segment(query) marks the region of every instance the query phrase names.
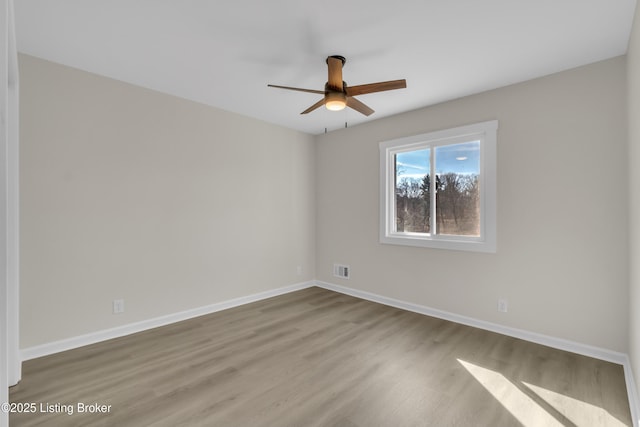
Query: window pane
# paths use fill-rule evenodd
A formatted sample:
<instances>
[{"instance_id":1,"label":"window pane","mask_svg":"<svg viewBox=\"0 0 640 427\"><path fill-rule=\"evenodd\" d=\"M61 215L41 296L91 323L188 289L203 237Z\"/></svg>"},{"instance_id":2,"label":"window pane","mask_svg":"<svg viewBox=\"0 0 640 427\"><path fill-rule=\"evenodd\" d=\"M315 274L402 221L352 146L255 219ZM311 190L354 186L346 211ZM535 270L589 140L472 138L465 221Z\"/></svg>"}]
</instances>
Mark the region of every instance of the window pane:
<instances>
[{"instance_id":1,"label":"window pane","mask_svg":"<svg viewBox=\"0 0 640 427\"><path fill-rule=\"evenodd\" d=\"M435 148L436 190L436 234L472 236L480 236L480 193L479 189L480 163L480 140L466 143L442 146Z\"/></svg>"},{"instance_id":2,"label":"window pane","mask_svg":"<svg viewBox=\"0 0 640 427\"><path fill-rule=\"evenodd\" d=\"M430 161L429 149L418 150L399 153L395 155L395 196L396 232L407 232L430 233L430 195L429 191Z\"/></svg>"}]
</instances>

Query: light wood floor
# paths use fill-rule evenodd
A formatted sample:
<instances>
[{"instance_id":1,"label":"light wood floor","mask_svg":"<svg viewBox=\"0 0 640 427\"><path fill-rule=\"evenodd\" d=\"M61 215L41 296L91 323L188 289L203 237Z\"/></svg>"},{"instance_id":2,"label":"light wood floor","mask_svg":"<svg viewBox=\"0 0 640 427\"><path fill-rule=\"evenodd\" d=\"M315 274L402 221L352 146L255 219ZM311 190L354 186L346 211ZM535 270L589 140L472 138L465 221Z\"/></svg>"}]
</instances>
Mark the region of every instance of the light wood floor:
<instances>
[{"instance_id":1,"label":"light wood floor","mask_svg":"<svg viewBox=\"0 0 640 427\"><path fill-rule=\"evenodd\" d=\"M39 425L54 426L434 426L632 426L622 366L613 364L469 327L377 304L318 288L311 288L149 331L25 362L22 382L10 390L11 401L71 405L75 413L11 414L11 427ZM108 414L77 414L77 402L112 405Z\"/></svg>"}]
</instances>

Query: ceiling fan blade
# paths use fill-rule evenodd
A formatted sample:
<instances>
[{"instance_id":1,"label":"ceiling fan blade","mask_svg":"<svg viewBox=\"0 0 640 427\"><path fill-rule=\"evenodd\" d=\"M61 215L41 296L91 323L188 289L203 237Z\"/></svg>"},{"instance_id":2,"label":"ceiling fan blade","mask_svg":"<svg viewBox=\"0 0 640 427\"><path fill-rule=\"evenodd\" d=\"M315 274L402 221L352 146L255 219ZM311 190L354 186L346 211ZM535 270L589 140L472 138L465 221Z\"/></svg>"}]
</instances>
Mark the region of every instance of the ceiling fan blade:
<instances>
[{"instance_id":1,"label":"ceiling fan blade","mask_svg":"<svg viewBox=\"0 0 640 427\"><path fill-rule=\"evenodd\" d=\"M375 111L369 107L365 104L355 98L351 97L347 97L347 106L367 116L371 115Z\"/></svg>"},{"instance_id":2,"label":"ceiling fan blade","mask_svg":"<svg viewBox=\"0 0 640 427\"><path fill-rule=\"evenodd\" d=\"M313 105L302 112L299 114L306 114L324 105L325 101L324 97L323 99L322 99L314 104Z\"/></svg>"},{"instance_id":3,"label":"ceiling fan blade","mask_svg":"<svg viewBox=\"0 0 640 427\"><path fill-rule=\"evenodd\" d=\"M330 56L327 58L328 70L328 85L330 89L342 92L343 90L343 84L342 71L343 61L340 57Z\"/></svg>"},{"instance_id":4,"label":"ceiling fan blade","mask_svg":"<svg viewBox=\"0 0 640 427\"><path fill-rule=\"evenodd\" d=\"M377 92L406 88L406 82L405 78L400 80L381 82L361 85L349 87L346 88L346 92L347 96L354 96Z\"/></svg>"},{"instance_id":5,"label":"ceiling fan blade","mask_svg":"<svg viewBox=\"0 0 640 427\"><path fill-rule=\"evenodd\" d=\"M268 87L271 87L284 89L298 91L312 93L317 94L324 95L324 91L308 89L299 88L275 85L268 84Z\"/></svg>"}]
</instances>

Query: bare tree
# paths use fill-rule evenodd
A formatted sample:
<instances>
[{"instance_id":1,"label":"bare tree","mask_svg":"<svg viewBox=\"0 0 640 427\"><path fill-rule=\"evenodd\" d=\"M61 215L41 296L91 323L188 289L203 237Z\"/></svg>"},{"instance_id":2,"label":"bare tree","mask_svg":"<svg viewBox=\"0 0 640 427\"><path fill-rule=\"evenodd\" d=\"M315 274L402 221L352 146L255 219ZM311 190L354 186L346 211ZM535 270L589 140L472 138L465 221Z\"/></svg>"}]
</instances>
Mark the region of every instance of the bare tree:
<instances>
[{"instance_id":1,"label":"bare tree","mask_svg":"<svg viewBox=\"0 0 640 427\"><path fill-rule=\"evenodd\" d=\"M449 234L474 235L479 234L479 183L477 175L448 173L435 175L436 181L435 185L436 227L438 233ZM404 177L397 181L395 194L396 200L396 231L418 232L427 233L434 232L431 228L432 191L431 186L431 176L428 174L419 179Z\"/></svg>"}]
</instances>

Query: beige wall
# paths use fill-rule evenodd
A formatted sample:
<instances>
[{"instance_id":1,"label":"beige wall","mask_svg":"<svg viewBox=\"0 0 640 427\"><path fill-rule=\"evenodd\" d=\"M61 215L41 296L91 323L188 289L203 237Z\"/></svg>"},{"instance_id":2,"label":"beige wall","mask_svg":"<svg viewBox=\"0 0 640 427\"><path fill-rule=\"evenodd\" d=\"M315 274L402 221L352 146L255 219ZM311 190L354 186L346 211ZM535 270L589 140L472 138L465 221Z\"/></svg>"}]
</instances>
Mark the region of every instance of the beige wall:
<instances>
[{"instance_id":1,"label":"beige wall","mask_svg":"<svg viewBox=\"0 0 640 427\"><path fill-rule=\"evenodd\" d=\"M635 17L627 55L628 95L629 150L630 210L630 269L631 273L630 288L630 323L629 346L630 358L635 378L636 385L640 385L640 169L638 165L640 161L640 7L636 7Z\"/></svg>"},{"instance_id":2,"label":"beige wall","mask_svg":"<svg viewBox=\"0 0 640 427\"><path fill-rule=\"evenodd\" d=\"M21 55L21 348L33 346L311 280L314 276L315 194L314 148L311 136L220 110L30 57ZM124 298L126 313L112 315L112 299Z\"/></svg>"},{"instance_id":3,"label":"beige wall","mask_svg":"<svg viewBox=\"0 0 640 427\"><path fill-rule=\"evenodd\" d=\"M628 336L627 177L626 60L622 57L320 136L314 137L27 56L21 56L21 235L22 241L21 344L24 348L147 319L313 279L334 283L471 317L626 353ZM484 254L378 244L378 142L384 140L498 118L498 253ZM351 265L352 278L347 283L330 275L334 261ZM125 298L126 313L111 315L111 300ZM509 299L509 314L497 313L497 298Z\"/></svg>"},{"instance_id":4,"label":"beige wall","mask_svg":"<svg viewBox=\"0 0 640 427\"><path fill-rule=\"evenodd\" d=\"M317 240L316 279L475 318L621 352L627 352L628 280L627 238L627 141L625 57L620 57L591 65L323 135L317 138ZM498 118L498 185L497 254L486 254L378 244L378 161L380 141L483 121ZM346 282L332 276L333 262L351 265L351 279ZM497 313L497 298L508 298L509 313Z\"/></svg>"}]
</instances>

